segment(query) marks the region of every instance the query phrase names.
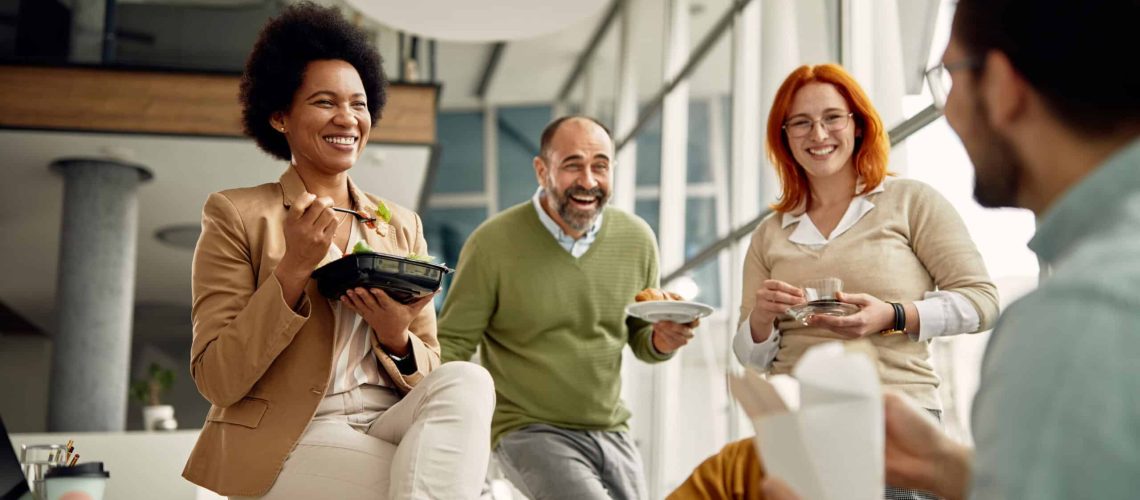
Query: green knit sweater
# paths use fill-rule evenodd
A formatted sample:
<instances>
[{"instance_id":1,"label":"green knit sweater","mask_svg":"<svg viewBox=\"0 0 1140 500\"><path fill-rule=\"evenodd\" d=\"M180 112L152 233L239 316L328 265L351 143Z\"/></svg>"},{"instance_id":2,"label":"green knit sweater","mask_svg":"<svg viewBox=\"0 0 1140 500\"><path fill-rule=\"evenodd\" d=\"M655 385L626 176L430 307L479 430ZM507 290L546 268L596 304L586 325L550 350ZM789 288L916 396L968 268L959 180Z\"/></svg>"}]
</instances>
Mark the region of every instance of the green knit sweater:
<instances>
[{"instance_id":1,"label":"green knit sweater","mask_svg":"<svg viewBox=\"0 0 1140 500\"><path fill-rule=\"evenodd\" d=\"M575 259L542 224L531 201L511 208L481 225L469 238L461 253L456 273L442 310L438 330L443 362L470 359L480 344L483 364L495 379L497 404L492 423L493 446L507 432L537 422L570 429L625 430L630 413L620 398L622 348L628 343L636 357L651 363L670 358L657 353L651 345L651 324L625 317L624 308L640 289L658 286L658 252L652 231L643 220L616 209L606 209L597 238L584 255Z\"/></svg>"}]
</instances>

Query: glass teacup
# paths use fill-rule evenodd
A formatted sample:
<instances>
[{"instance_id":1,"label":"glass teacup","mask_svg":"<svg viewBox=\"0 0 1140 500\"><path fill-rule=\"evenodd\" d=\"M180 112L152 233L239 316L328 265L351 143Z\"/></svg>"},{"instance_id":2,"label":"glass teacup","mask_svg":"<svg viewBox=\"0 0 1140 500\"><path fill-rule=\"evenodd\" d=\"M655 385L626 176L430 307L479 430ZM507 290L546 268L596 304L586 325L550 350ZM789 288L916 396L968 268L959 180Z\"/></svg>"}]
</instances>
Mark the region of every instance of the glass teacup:
<instances>
[{"instance_id":1,"label":"glass teacup","mask_svg":"<svg viewBox=\"0 0 1140 500\"><path fill-rule=\"evenodd\" d=\"M843 290L843 283L841 279L830 277L828 278L814 279L805 281L802 286L805 298L809 303L822 302L820 301L833 302L838 301L838 294Z\"/></svg>"}]
</instances>

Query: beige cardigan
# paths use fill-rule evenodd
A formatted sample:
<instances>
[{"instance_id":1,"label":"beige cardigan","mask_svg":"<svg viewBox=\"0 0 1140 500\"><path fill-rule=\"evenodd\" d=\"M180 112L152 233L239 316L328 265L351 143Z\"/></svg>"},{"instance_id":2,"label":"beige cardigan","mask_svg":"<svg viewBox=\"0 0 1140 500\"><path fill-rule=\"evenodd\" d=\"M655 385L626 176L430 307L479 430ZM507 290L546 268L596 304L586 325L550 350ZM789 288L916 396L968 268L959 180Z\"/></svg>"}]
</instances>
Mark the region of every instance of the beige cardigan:
<instances>
[{"instance_id":1,"label":"beige cardigan","mask_svg":"<svg viewBox=\"0 0 1140 500\"><path fill-rule=\"evenodd\" d=\"M781 227L782 214L776 213L766 218L754 232L744 265L743 299L740 310L742 321L747 321L754 305L756 292L765 279L778 279L797 286L809 279L835 277L842 278L846 292L870 294L884 301L909 302L921 300L925 292L936 290L952 291L962 295L975 307L979 317L978 332L990 329L998 314L997 290L987 274L983 261L958 213L937 191L918 181L887 178L882 192L870 194L868 198L875 206L852 227L822 247L814 248L788 241L796 226ZM926 408L941 408L936 389L940 382L929 359L929 342L914 342L904 335L888 336L869 335L869 339L878 350L883 385L905 392ZM784 316L777 325L782 334L779 351L769 373L788 373L806 349L819 343L843 338L827 330L804 326Z\"/></svg>"}]
</instances>

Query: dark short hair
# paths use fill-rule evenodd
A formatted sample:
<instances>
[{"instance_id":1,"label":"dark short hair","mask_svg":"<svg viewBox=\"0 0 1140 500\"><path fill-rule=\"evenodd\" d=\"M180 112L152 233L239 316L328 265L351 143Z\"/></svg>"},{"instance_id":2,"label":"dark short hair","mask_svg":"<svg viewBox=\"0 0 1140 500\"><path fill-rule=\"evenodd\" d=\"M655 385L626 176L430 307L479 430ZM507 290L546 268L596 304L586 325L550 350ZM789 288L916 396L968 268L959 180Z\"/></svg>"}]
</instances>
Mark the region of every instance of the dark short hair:
<instances>
[{"instance_id":1,"label":"dark short hair","mask_svg":"<svg viewBox=\"0 0 1140 500\"><path fill-rule=\"evenodd\" d=\"M319 60L343 60L354 67L362 80L373 125L378 121L386 101L387 80L383 72L381 58L366 32L352 25L333 7L325 8L306 1L289 6L278 16L270 20L262 30L247 61L240 85L243 132L253 138L261 149L275 157L286 160L292 157L286 138L268 123L272 114L287 110L291 104L295 93L301 85L308 63Z\"/></svg>"},{"instance_id":2,"label":"dark short hair","mask_svg":"<svg viewBox=\"0 0 1140 500\"><path fill-rule=\"evenodd\" d=\"M1128 127L1140 124L1140 71L1136 71L1128 49L1137 47L1136 21L1140 18L1140 0L958 0L953 29L956 38L970 55L981 57L993 49L1004 53L1015 68L1043 98L1051 110L1075 132L1110 133L1122 126Z\"/></svg>"},{"instance_id":3,"label":"dark short hair","mask_svg":"<svg viewBox=\"0 0 1140 500\"><path fill-rule=\"evenodd\" d=\"M544 129L541 135L539 155L544 159L548 159L550 146L554 136L563 123L576 119L580 119L589 121L595 124L603 130L612 142L613 138L611 130L598 119L584 115L568 115L556 119L550 122Z\"/></svg>"}]
</instances>

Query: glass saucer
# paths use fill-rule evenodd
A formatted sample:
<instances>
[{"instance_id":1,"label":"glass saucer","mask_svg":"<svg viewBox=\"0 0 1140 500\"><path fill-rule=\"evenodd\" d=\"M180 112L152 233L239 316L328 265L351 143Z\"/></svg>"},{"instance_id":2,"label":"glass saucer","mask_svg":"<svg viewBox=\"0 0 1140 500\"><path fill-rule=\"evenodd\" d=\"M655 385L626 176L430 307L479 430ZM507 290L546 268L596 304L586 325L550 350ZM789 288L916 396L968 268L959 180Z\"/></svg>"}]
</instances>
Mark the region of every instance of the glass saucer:
<instances>
[{"instance_id":1,"label":"glass saucer","mask_svg":"<svg viewBox=\"0 0 1140 500\"><path fill-rule=\"evenodd\" d=\"M841 317L850 315L859 311L858 307L852 304L841 302L837 300L826 299L808 302L788 309L787 314L800 323L806 326L809 318L815 315L824 315Z\"/></svg>"}]
</instances>

